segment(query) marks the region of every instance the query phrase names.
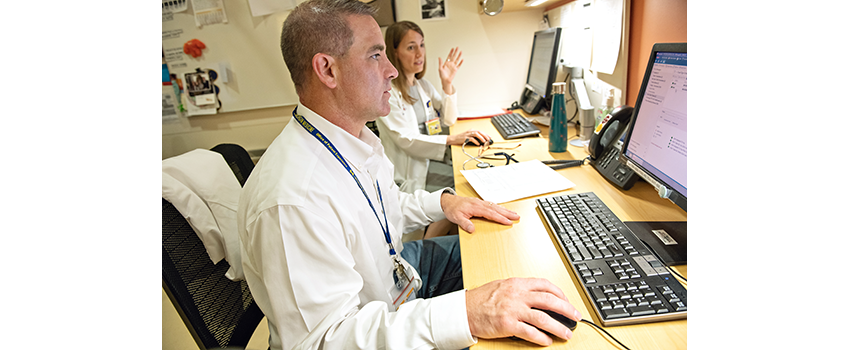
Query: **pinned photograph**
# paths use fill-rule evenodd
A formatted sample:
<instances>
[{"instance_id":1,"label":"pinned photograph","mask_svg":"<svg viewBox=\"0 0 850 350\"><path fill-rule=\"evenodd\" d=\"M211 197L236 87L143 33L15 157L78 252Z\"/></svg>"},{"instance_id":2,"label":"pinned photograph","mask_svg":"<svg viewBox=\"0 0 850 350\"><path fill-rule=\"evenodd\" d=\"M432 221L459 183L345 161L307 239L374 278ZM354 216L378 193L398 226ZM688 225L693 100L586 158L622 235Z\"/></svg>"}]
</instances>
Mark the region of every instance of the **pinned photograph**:
<instances>
[{"instance_id":1,"label":"pinned photograph","mask_svg":"<svg viewBox=\"0 0 850 350\"><path fill-rule=\"evenodd\" d=\"M194 103L196 105L200 106L217 103L212 82L207 72L193 72L184 74L184 82L185 90L190 98Z\"/></svg>"},{"instance_id":2,"label":"pinned photograph","mask_svg":"<svg viewBox=\"0 0 850 350\"><path fill-rule=\"evenodd\" d=\"M420 0L421 12L421 20L430 20L445 19L447 18L446 9L446 0Z\"/></svg>"}]
</instances>

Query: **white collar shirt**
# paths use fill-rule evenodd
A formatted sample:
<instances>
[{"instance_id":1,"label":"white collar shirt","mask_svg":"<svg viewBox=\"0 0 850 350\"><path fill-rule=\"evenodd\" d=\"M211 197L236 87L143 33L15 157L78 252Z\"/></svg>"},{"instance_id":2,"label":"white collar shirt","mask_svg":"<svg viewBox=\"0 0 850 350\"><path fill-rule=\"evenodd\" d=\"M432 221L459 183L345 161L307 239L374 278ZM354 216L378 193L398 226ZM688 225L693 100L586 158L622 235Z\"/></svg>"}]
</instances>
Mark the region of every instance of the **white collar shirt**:
<instances>
[{"instance_id":1,"label":"white collar shirt","mask_svg":"<svg viewBox=\"0 0 850 350\"><path fill-rule=\"evenodd\" d=\"M245 277L256 301L268 319L271 349L337 349L382 348L391 349L462 348L476 343L468 328L464 290L429 299L415 299L394 310L391 291L394 287L389 248L379 222L355 181L326 147L310 134L293 118L267 149L242 189L237 216ZM398 254L402 249L401 234L443 218L439 192L411 194L400 192L394 182L392 165L385 156L379 139L364 126L359 139L299 104L296 111L325 135L340 152L358 178L382 222L384 217L377 191L376 180L380 187L392 242Z\"/></svg>"}]
</instances>

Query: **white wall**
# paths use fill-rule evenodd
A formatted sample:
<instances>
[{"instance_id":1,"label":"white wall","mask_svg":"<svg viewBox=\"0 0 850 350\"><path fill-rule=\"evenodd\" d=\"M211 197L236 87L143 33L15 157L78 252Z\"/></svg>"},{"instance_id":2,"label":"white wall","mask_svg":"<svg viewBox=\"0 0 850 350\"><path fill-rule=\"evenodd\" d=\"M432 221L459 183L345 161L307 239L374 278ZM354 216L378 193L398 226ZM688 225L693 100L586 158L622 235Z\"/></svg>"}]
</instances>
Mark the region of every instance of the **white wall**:
<instances>
[{"instance_id":1,"label":"white wall","mask_svg":"<svg viewBox=\"0 0 850 350\"><path fill-rule=\"evenodd\" d=\"M518 99L523 88L531 49L533 34L537 29L543 13L542 8L500 14L492 17L478 13L477 0L447 0L447 19L428 21L419 20L419 0L396 0L397 20L410 20L419 24L425 33L428 67L425 78L438 86L437 56L445 58L451 47L458 46L463 52L464 63L453 84L459 90L459 106L461 110L473 110L492 107L506 107ZM210 148L220 143L236 143L249 150L257 150L266 148L288 122L293 106L226 113L212 116L197 116L162 125L162 159L178 155L197 148Z\"/></svg>"},{"instance_id":2,"label":"white wall","mask_svg":"<svg viewBox=\"0 0 850 350\"><path fill-rule=\"evenodd\" d=\"M419 2L415 0L396 0L397 20L409 20L419 24L425 35L428 68L425 77L439 88L439 76L436 69L438 57L445 58L451 48L457 46L462 50L464 62L453 83L458 90L460 108L478 109L496 106L507 107L514 101L518 100L524 86L532 44L533 34L537 29L543 13L542 8L516 12L501 13L493 17L479 14L477 0L447 0L448 8L447 19L428 21L419 20Z\"/></svg>"}]
</instances>

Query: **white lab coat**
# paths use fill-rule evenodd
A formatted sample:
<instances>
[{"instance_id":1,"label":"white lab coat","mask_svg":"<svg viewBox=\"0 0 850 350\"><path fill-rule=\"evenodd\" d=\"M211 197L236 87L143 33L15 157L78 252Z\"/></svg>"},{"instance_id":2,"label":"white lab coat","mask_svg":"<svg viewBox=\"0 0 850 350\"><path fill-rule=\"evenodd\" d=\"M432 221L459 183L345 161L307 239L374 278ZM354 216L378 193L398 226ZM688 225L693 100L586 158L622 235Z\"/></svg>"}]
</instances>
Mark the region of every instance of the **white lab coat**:
<instances>
[{"instance_id":1,"label":"white lab coat","mask_svg":"<svg viewBox=\"0 0 850 350\"><path fill-rule=\"evenodd\" d=\"M427 173L430 160L442 160L445 153L447 135L427 135L421 134L413 106L405 101L397 87L392 88L390 100L391 110L389 115L378 118L376 122L385 152L395 167L394 179L399 185L401 191L411 193L419 189L425 189ZM438 91L431 83L424 79L418 79L414 87L418 89L423 101L415 102L424 104L428 121L438 116L435 111L440 110L440 117L443 127L448 127L454 125L458 115L457 102L456 98L457 94L447 95L442 91Z\"/></svg>"},{"instance_id":2,"label":"white lab coat","mask_svg":"<svg viewBox=\"0 0 850 350\"><path fill-rule=\"evenodd\" d=\"M361 189L333 155L293 119L267 149L243 187L237 214L238 229L242 245L242 262L245 278L256 301L269 322L271 349L386 349L465 348L477 342L469 332L464 290L426 299L416 299L405 303L396 311L393 306L393 265L382 230ZM335 145L359 180L383 222L383 207L396 252L402 252L402 232L423 227L428 223L445 218L440 205L442 191L430 193L421 190L414 194L400 192L392 179L392 165L384 155L380 140L364 126L358 139L299 104L296 110ZM380 187L383 206L378 196L376 182Z\"/></svg>"}]
</instances>

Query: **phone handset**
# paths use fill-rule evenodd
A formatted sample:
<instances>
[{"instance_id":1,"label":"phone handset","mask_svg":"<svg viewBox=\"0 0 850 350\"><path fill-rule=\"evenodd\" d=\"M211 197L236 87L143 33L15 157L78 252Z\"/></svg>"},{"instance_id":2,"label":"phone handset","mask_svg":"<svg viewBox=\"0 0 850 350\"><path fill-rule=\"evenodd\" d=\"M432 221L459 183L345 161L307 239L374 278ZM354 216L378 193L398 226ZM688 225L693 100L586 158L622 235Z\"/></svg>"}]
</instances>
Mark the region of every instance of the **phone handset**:
<instances>
[{"instance_id":1,"label":"phone handset","mask_svg":"<svg viewBox=\"0 0 850 350\"><path fill-rule=\"evenodd\" d=\"M632 116L633 108L626 105L624 105L616 108L601 121L600 125L596 127L587 148L593 167L603 175L606 179L625 190L630 189L638 179L634 171L618 161L621 150L622 142L619 140L624 133L628 126Z\"/></svg>"}]
</instances>

